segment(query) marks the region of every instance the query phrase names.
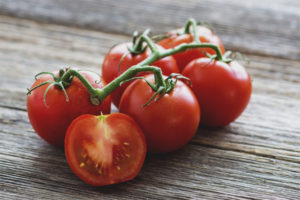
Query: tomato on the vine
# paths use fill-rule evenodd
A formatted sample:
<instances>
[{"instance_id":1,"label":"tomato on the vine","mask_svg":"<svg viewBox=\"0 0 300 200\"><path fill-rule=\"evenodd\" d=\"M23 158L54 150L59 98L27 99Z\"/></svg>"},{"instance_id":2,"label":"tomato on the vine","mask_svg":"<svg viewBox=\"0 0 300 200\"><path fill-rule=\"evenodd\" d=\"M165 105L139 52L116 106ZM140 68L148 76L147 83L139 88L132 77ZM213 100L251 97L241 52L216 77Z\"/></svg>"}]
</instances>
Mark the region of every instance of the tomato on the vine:
<instances>
[{"instance_id":1,"label":"tomato on the vine","mask_svg":"<svg viewBox=\"0 0 300 200\"><path fill-rule=\"evenodd\" d=\"M132 47L132 43L123 43L115 46L107 53L104 59L102 66L102 75L104 80L108 83L113 80L132 66L139 63L151 55L151 51L148 47L142 54L133 54L127 49ZM169 75L172 73L178 73L179 71L176 61L172 56L168 56L157 61L151 64L152 66L160 67L164 75ZM118 107L122 95L127 86L131 83L129 82L125 83L111 94L112 98L112 102ZM162 46L157 45L157 49L163 50ZM138 73L139 76L148 74L146 72L144 73Z\"/></svg>"},{"instance_id":2,"label":"tomato on the vine","mask_svg":"<svg viewBox=\"0 0 300 200\"><path fill-rule=\"evenodd\" d=\"M179 80L172 91L166 94L156 101L152 101L149 105L143 107L155 93L144 80L136 80L128 86L124 92L120 102L120 112L127 114L134 118L140 126L145 135L149 151L155 153L163 153L176 150L185 145L196 133L200 119L200 109L196 97L190 88L186 84ZM154 75L147 75L146 78L149 82L154 83Z\"/></svg>"},{"instance_id":3,"label":"tomato on the vine","mask_svg":"<svg viewBox=\"0 0 300 200\"><path fill-rule=\"evenodd\" d=\"M91 104L90 97L91 95L85 87L77 77L74 77L70 85L66 87L66 92L70 101L66 101L66 96L61 88L57 86L50 87L45 98L46 106L44 103L44 97L45 91L50 84L46 84L32 91L27 97L27 106L28 116L33 128L37 132L40 137L49 143L56 146L64 146L64 139L66 131L71 122L77 117L83 114L91 114L110 113L111 102L110 97L106 98L98 107ZM103 88L106 82L100 80L99 76L91 72L82 71L81 73L94 88ZM53 81L53 77L47 73L39 77L32 86L31 89L38 85L47 81ZM58 74L58 72L54 72L53 74Z\"/></svg>"},{"instance_id":4,"label":"tomato on the vine","mask_svg":"<svg viewBox=\"0 0 300 200\"><path fill-rule=\"evenodd\" d=\"M65 140L65 151L67 160L69 165L72 170L80 179L89 184L96 186L108 185L122 182L130 180L137 176L143 165L146 153L146 146L145 137L142 131L134 120L130 117L121 113L112 113L114 114L96 116L94 115L83 115L77 118L73 121L68 129Z\"/></svg>"},{"instance_id":5,"label":"tomato on the vine","mask_svg":"<svg viewBox=\"0 0 300 200\"><path fill-rule=\"evenodd\" d=\"M241 65L234 61L228 64L224 63L224 62L212 60L208 58L200 58L192 61L184 68L182 74L190 79L192 83L192 89L196 95L201 108L201 124L211 126L223 126L227 125L236 119L241 114L248 104L251 94L252 88L250 76Z\"/></svg>"},{"instance_id":6,"label":"tomato on the vine","mask_svg":"<svg viewBox=\"0 0 300 200\"><path fill-rule=\"evenodd\" d=\"M206 57L205 51L210 54L215 54L214 50L213 50L209 48L193 48L195 49L190 49L173 55L177 62L179 68L181 72L185 66L191 61L194 59L202 57ZM169 37L160 41L158 44L167 49L173 48L181 44L186 43L190 43L194 40L192 34L181 34L183 30L184 29L177 29L172 31L167 34ZM208 28L204 26L197 26L196 29L199 40L202 43L209 43L217 45L220 48L222 55L225 51L224 47L219 37Z\"/></svg>"}]
</instances>

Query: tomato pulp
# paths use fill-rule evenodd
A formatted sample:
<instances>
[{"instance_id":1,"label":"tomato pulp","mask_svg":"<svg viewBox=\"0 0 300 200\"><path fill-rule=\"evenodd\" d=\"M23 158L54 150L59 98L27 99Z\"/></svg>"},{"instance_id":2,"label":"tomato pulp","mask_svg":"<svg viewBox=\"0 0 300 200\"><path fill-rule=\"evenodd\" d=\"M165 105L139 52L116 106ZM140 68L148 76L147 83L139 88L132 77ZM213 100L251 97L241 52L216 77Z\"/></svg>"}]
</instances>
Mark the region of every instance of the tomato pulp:
<instances>
[{"instance_id":1,"label":"tomato pulp","mask_svg":"<svg viewBox=\"0 0 300 200\"><path fill-rule=\"evenodd\" d=\"M135 121L130 117L124 114L118 113L113 113L113 114L97 116L91 115L82 115L74 120L68 129L65 141L65 151L67 160L69 165L72 170L80 179L89 184L96 186L108 185L122 182L130 180L137 176L143 165L146 153L146 144L144 134Z\"/></svg>"}]
</instances>

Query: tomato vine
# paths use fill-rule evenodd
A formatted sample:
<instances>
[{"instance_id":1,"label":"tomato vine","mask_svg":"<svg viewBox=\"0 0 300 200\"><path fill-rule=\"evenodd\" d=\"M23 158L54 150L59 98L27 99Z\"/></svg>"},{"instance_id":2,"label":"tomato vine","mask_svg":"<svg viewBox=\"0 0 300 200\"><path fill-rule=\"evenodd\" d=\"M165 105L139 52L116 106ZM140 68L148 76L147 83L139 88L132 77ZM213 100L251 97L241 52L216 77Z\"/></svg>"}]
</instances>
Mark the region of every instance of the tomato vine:
<instances>
[{"instance_id":1,"label":"tomato vine","mask_svg":"<svg viewBox=\"0 0 300 200\"><path fill-rule=\"evenodd\" d=\"M93 88L91 84L87 81L85 79L77 70L71 69L66 70L61 73L61 77L55 77L53 83L48 87L56 85L58 86L63 90L72 81L72 77L76 76L82 83L91 94L91 103L94 105L99 105L108 96L115 90L123 83L130 80L140 72L150 71L154 73L155 77L155 86L151 87L156 93L154 95L145 105L149 104L158 94L163 95L169 92L174 88L173 84L168 84L168 81L170 81L170 77L175 78L186 78L179 74L172 74L168 79L164 80L162 73L160 68L151 66L152 63L162 58L182 52L189 49L198 48L210 48L215 51L216 55L211 55L207 54L210 58L216 60L221 61L225 63L230 63L232 60L228 57L228 53L223 56L218 46L213 44L207 43L200 43L199 39L198 39L196 27L197 27L197 22L191 18L186 23L183 29L183 34L190 33L193 35L194 42L181 44L173 48L162 51L157 48L155 44L149 36L150 29L145 30L138 38L137 32L134 33L133 42L133 47L128 49L131 53L137 54L142 53L148 46L152 52L150 56L138 64L133 66L109 83L104 87L100 89ZM47 83L43 83L30 90L29 93L33 90ZM42 73L48 73L47 71Z\"/></svg>"}]
</instances>

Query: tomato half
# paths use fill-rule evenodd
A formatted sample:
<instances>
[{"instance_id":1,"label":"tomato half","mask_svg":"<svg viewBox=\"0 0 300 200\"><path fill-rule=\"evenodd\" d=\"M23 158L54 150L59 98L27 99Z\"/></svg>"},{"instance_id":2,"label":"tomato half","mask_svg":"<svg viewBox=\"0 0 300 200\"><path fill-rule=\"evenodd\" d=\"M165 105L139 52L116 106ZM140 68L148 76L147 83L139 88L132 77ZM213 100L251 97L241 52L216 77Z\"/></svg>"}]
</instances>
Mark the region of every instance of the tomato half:
<instances>
[{"instance_id":1,"label":"tomato half","mask_svg":"<svg viewBox=\"0 0 300 200\"><path fill-rule=\"evenodd\" d=\"M205 125L214 126L223 126L227 125L236 119L241 114L248 104L252 90L251 79L244 67L234 61L229 64L219 61L212 61L208 58L201 58L199 59L195 59L186 66L182 74L190 79L192 83L192 88L196 95L201 108L201 123Z\"/></svg>"},{"instance_id":2,"label":"tomato half","mask_svg":"<svg viewBox=\"0 0 300 200\"><path fill-rule=\"evenodd\" d=\"M169 93L165 94L162 98L157 101L153 101L147 106L143 107L155 93L147 84L144 80L136 80L126 88L125 92L124 92L120 102L120 112L130 115L136 120L145 134L148 148L149 151L155 153L163 153L176 150L185 145L196 133L200 119L200 109L196 97L190 88L182 82L178 81L174 89ZM149 82L154 83L154 75L149 75L145 77Z\"/></svg>"},{"instance_id":3,"label":"tomato half","mask_svg":"<svg viewBox=\"0 0 300 200\"><path fill-rule=\"evenodd\" d=\"M196 48L188 50L173 55L177 62L179 68L181 72L185 66L191 61L194 59L202 57L206 57L205 51L211 54L215 54L214 50L207 48ZM193 40L193 36L190 34L179 34L184 30L182 29L177 29L167 34L169 37L165 39L160 41L158 44L167 49L173 48L181 44L186 43L191 43ZM224 47L219 37L215 34L208 28L203 26L197 26L197 34L201 43L209 43L217 45L220 48L222 55L225 51Z\"/></svg>"},{"instance_id":4,"label":"tomato half","mask_svg":"<svg viewBox=\"0 0 300 200\"><path fill-rule=\"evenodd\" d=\"M114 184L130 180L137 176L143 165L146 153L146 146L144 134L135 121L130 117L124 114L118 113L97 116L91 115L83 115L77 118L73 121L68 129L65 140L65 152L68 163L74 173L83 181L91 185L98 186Z\"/></svg>"},{"instance_id":5,"label":"tomato half","mask_svg":"<svg viewBox=\"0 0 300 200\"><path fill-rule=\"evenodd\" d=\"M128 48L132 46L132 43L123 43L113 47L107 54L104 59L102 67L102 71L103 79L108 83L113 80L132 66L137 64L149 57L151 53L150 49L146 49L143 54L133 54L129 52ZM168 56L157 61L150 65L159 67L162 69L162 73L166 75L170 75L172 73L179 73L179 70L176 61L172 56ZM126 88L130 83L130 82L124 84L113 92L111 95L112 97L112 102L118 107L121 97L123 93ZM163 48L158 45L157 46L162 52ZM139 76L147 74L148 73L139 73ZM122 60L122 58L125 54L125 56ZM120 64L120 70L118 69Z\"/></svg>"},{"instance_id":6,"label":"tomato half","mask_svg":"<svg viewBox=\"0 0 300 200\"><path fill-rule=\"evenodd\" d=\"M92 105L90 99L90 94L78 78L75 77L71 83L66 89L69 98L69 102L66 101L66 97L61 88L54 86L50 88L46 96L46 102L47 106L44 105L43 98L45 91L49 84L47 84L36 89L29 94L27 98L27 110L29 119L34 129L42 139L55 146L64 146L64 139L66 131L71 122L77 117L83 114L91 114L110 113L111 102L110 97L106 98L99 106ZM100 81L100 77L91 72L82 72L81 73L91 84L94 88L101 88L105 85L104 81ZM32 88L46 81L53 81L53 77L49 75L41 75L32 86ZM56 71L54 74L58 74Z\"/></svg>"}]
</instances>

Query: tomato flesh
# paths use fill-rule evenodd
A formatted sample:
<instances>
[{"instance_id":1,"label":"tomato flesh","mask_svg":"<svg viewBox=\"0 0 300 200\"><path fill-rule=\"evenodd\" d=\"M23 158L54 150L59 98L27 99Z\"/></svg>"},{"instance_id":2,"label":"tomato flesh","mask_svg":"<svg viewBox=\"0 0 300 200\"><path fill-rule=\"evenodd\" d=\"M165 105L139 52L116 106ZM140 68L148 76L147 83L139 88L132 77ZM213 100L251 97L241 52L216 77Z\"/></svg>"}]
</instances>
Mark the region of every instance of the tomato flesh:
<instances>
[{"instance_id":1,"label":"tomato flesh","mask_svg":"<svg viewBox=\"0 0 300 200\"><path fill-rule=\"evenodd\" d=\"M91 185L98 186L114 184L130 180L136 177L142 166L146 155L146 144L144 134L134 120L129 116L119 113L112 114L98 116L90 115L82 115L74 120L68 129L65 141L65 150L67 160L71 168L76 175L85 182Z\"/></svg>"}]
</instances>

